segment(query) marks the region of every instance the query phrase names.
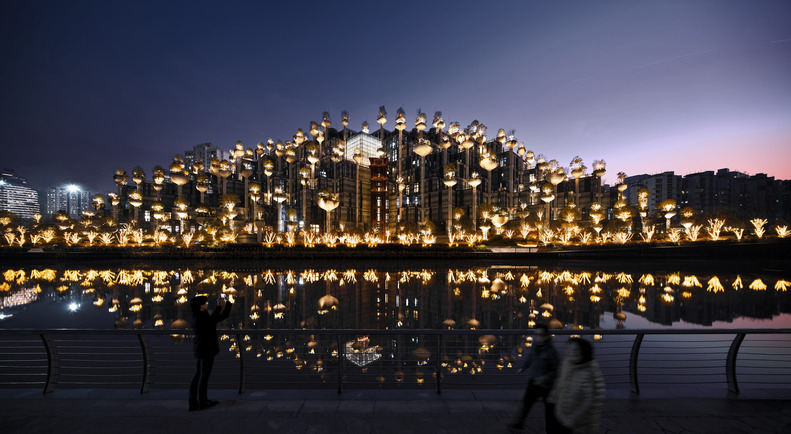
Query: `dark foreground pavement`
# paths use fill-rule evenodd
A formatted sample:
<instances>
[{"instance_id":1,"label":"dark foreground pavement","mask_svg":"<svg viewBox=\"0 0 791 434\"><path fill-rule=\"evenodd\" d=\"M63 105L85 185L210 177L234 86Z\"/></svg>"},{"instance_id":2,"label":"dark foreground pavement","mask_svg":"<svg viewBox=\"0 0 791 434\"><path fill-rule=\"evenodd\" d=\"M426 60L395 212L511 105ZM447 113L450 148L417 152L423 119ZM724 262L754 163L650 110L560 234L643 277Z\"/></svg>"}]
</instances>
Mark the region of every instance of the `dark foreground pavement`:
<instances>
[{"instance_id":1,"label":"dark foreground pavement","mask_svg":"<svg viewBox=\"0 0 791 434\"><path fill-rule=\"evenodd\" d=\"M421 390L389 391L385 390L345 391L341 396L332 391L271 391L237 394L232 391L215 391L212 398L222 400L218 406L199 412L188 412L184 391L153 391L142 395L130 390L61 390L45 395L33 390L0 390L0 433L208 433L274 432L281 433L508 433L507 425L512 419L522 393L517 391L443 391L443 395ZM603 412L601 433L791 433L791 398L784 392L746 398L700 396L696 398L654 397L608 396ZM543 404L538 402L527 419L524 432L543 432Z\"/></svg>"}]
</instances>

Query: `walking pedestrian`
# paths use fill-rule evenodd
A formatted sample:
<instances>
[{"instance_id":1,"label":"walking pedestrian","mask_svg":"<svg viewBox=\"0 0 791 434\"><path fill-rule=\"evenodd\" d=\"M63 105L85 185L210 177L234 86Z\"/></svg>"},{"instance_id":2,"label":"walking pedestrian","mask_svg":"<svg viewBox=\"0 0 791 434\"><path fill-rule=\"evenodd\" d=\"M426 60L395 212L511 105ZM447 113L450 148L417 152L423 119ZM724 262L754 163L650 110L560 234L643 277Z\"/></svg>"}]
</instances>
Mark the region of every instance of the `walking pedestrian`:
<instances>
[{"instance_id":1,"label":"walking pedestrian","mask_svg":"<svg viewBox=\"0 0 791 434\"><path fill-rule=\"evenodd\" d=\"M535 327L534 339L523 365L519 372L530 371L530 378L520 408L518 416L514 423L507 425L512 429L519 430L523 428L524 422L534 403L540 398L544 401L545 411L545 424L547 432L554 432L558 425L554 415L554 408L548 401L548 397L557 376L559 361L559 356L553 344L551 335L545 325L541 324Z\"/></svg>"},{"instance_id":2,"label":"walking pedestrian","mask_svg":"<svg viewBox=\"0 0 791 434\"><path fill-rule=\"evenodd\" d=\"M601 410L605 392L605 386L602 374L598 364L593 358L593 348L589 342L581 338L573 338L569 340L567 355L562 364L559 375L549 399L554 405L555 416L565 432L582 433L599 433Z\"/></svg>"},{"instance_id":3,"label":"walking pedestrian","mask_svg":"<svg viewBox=\"0 0 791 434\"><path fill-rule=\"evenodd\" d=\"M224 294L217 299L217 307L210 315L208 311L209 301L208 296L200 295L193 298L190 302L192 313L191 323L194 334L193 349L196 360L196 369L190 386L189 397L189 411L201 410L217 405L217 401L209 400L207 394L209 377L212 371L215 356L219 353L219 343L216 328L217 324L228 317L233 303L226 301Z\"/></svg>"}]
</instances>

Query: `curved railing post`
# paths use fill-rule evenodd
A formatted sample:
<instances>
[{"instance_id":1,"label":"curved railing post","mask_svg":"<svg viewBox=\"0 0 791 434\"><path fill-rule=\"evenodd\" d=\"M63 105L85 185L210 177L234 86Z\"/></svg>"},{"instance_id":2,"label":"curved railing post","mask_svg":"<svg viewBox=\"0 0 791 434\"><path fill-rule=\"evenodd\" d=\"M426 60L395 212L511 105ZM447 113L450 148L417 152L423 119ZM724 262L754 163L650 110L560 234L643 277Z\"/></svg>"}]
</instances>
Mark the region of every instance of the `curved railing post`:
<instances>
[{"instance_id":1,"label":"curved railing post","mask_svg":"<svg viewBox=\"0 0 791 434\"><path fill-rule=\"evenodd\" d=\"M442 375L441 368L442 339L442 334L437 334L436 363L436 367L435 367L437 387L437 394L441 394L441 379Z\"/></svg>"},{"instance_id":2,"label":"curved railing post","mask_svg":"<svg viewBox=\"0 0 791 434\"><path fill-rule=\"evenodd\" d=\"M631 390L634 394L639 394L638 371L637 363L638 361L639 352L644 335L643 333L637 333L631 350L629 365L629 371Z\"/></svg>"},{"instance_id":3,"label":"curved railing post","mask_svg":"<svg viewBox=\"0 0 791 434\"><path fill-rule=\"evenodd\" d=\"M142 334L137 334L138 339L141 347L141 351L143 358L142 364L143 366L143 374L140 393L145 393L149 390L150 378L151 365L150 356L150 349L146 337Z\"/></svg>"},{"instance_id":4,"label":"curved railing post","mask_svg":"<svg viewBox=\"0 0 791 434\"><path fill-rule=\"evenodd\" d=\"M726 377L728 385L728 389L732 392L739 394L739 389L736 376L736 360L740 346L746 335L745 333L737 333L732 342L729 349L726 361Z\"/></svg>"},{"instance_id":5,"label":"curved railing post","mask_svg":"<svg viewBox=\"0 0 791 434\"><path fill-rule=\"evenodd\" d=\"M238 334L236 336L237 342L237 346L239 354L239 394L243 394L245 390L245 353L246 349L242 335Z\"/></svg>"},{"instance_id":6,"label":"curved railing post","mask_svg":"<svg viewBox=\"0 0 791 434\"><path fill-rule=\"evenodd\" d=\"M57 350L50 337L45 334L40 334L43 343L47 353L47 374L46 381L44 386L43 393L48 393L53 392L57 377L59 365Z\"/></svg>"},{"instance_id":7,"label":"curved railing post","mask_svg":"<svg viewBox=\"0 0 791 434\"><path fill-rule=\"evenodd\" d=\"M337 393L341 395L342 391L343 367L344 350L340 333L336 334L336 339L338 351L338 365Z\"/></svg>"}]
</instances>

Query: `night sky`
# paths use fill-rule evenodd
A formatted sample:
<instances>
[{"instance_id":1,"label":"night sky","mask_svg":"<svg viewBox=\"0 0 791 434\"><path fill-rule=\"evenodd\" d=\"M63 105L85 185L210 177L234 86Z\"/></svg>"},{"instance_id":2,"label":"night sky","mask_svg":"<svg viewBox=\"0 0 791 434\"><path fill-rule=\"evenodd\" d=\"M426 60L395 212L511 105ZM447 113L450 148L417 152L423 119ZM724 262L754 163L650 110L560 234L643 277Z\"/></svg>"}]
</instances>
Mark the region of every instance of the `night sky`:
<instances>
[{"instance_id":1,"label":"night sky","mask_svg":"<svg viewBox=\"0 0 791 434\"><path fill-rule=\"evenodd\" d=\"M630 175L671 170L679 174L723 168L791 180L791 1L507 1L388 2L345 2L57 1L6 0L0 3L0 108L0 166L13 169L37 188L73 182L92 190L113 191L113 168L143 166L149 176L154 165L168 165L173 156L206 141L229 149L239 139L248 147L271 138L285 140L329 110L334 127L340 127L341 110L350 112L350 127L358 131L363 120L375 127L379 105L385 105L390 116L385 128L392 129L397 108L404 107L410 127L420 108L431 118L436 111L465 126L475 119L487 125L490 138L501 128L514 131L527 148L567 166L574 155L580 155L589 168L595 158L607 160L607 183L621 170Z\"/></svg>"}]
</instances>

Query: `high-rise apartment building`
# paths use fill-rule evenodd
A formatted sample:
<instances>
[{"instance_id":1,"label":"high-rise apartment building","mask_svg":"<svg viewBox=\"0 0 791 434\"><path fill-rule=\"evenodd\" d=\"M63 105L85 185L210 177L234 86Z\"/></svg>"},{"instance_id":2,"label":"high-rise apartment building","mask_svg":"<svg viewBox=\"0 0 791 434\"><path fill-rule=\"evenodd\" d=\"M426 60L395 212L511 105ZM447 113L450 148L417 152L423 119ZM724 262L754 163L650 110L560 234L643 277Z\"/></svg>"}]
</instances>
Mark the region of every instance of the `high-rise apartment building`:
<instances>
[{"instance_id":1,"label":"high-rise apartment building","mask_svg":"<svg viewBox=\"0 0 791 434\"><path fill-rule=\"evenodd\" d=\"M12 170L8 169L0 170L0 210L12 212L22 219L33 219L35 214L40 213L40 208L38 196L38 192L32 188L28 186L26 179L20 177Z\"/></svg>"},{"instance_id":2,"label":"high-rise apartment building","mask_svg":"<svg viewBox=\"0 0 791 434\"><path fill-rule=\"evenodd\" d=\"M45 211L44 216L51 219L57 211L65 211L71 218L76 219L80 218L83 210L92 208L91 197L91 193L74 184L53 187L50 187L47 191Z\"/></svg>"},{"instance_id":3,"label":"high-rise apartment building","mask_svg":"<svg viewBox=\"0 0 791 434\"><path fill-rule=\"evenodd\" d=\"M641 189L645 188L649 191L648 204L647 204L649 212L655 211L658 204L668 199L672 199L680 206L682 198L682 176L676 175L671 171L661 173L652 175L638 175L625 178L624 182L629 186L625 193L628 203L633 204L638 204L638 194Z\"/></svg>"},{"instance_id":4,"label":"high-rise apartment building","mask_svg":"<svg viewBox=\"0 0 791 434\"><path fill-rule=\"evenodd\" d=\"M201 161L204 166L203 172L208 172L212 158L216 158L220 160L228 160L230 157L230 153L228 150L224 150L209 142L193 146L192 150L185 151L184 156L184 161L186 169L191 172L193 165L196 161Z\"/></svg>"},{"instance_id":5,"label":"high-rise apartment building","mask_svg":"<svg viewBox=\"0 0 791 434\"><path fill-rule=\"evenodd\" d=\"M625 178L625 182L629 187L625 193L629 204L636 205L639 190L645 188L649 190L648 204L649 212L655 212L657 204L667 199L675 200L679 209L689 207L703 215L713 215L719 212L730 212L743 217L765 217L771 220L787 218L788 196L784 182L775 180L765 174L748 175L740 172L731 171L726 168L715 171L708 171L689 174L684 176L676 175L671 171L653 175L637 175Z\"/></svg>"}]
</instances>

